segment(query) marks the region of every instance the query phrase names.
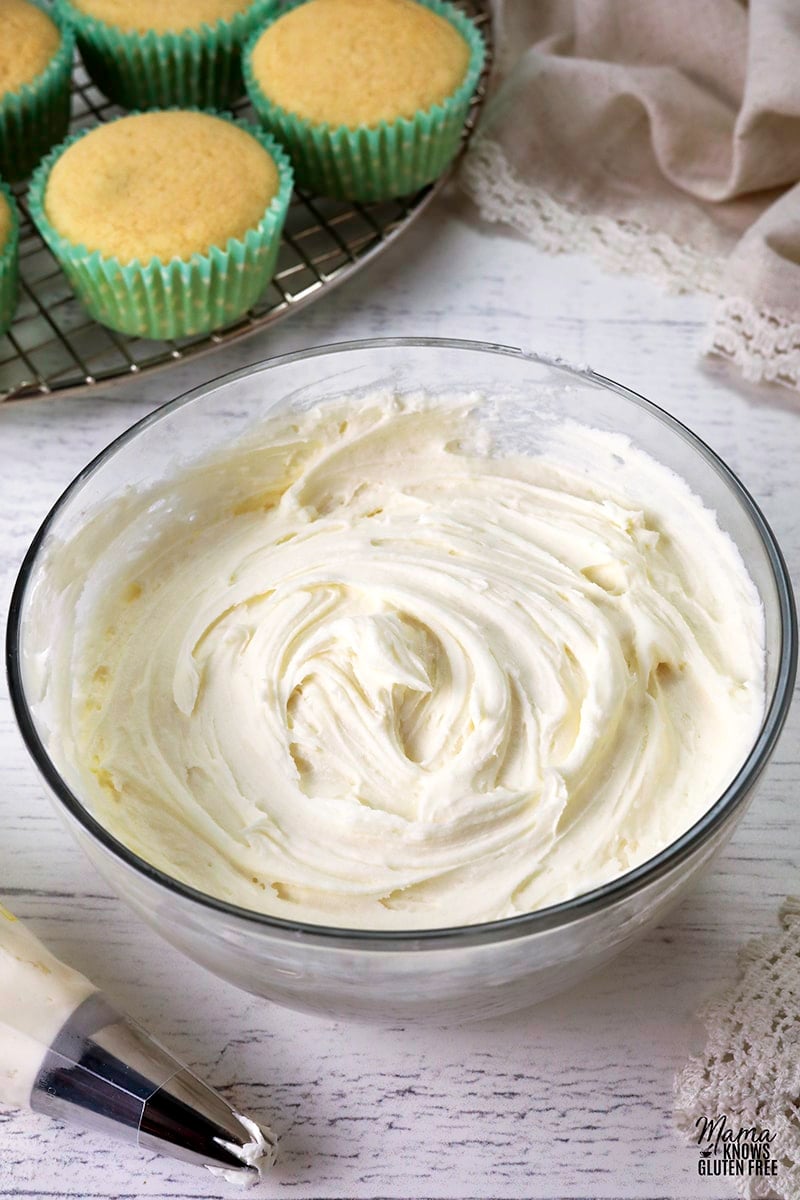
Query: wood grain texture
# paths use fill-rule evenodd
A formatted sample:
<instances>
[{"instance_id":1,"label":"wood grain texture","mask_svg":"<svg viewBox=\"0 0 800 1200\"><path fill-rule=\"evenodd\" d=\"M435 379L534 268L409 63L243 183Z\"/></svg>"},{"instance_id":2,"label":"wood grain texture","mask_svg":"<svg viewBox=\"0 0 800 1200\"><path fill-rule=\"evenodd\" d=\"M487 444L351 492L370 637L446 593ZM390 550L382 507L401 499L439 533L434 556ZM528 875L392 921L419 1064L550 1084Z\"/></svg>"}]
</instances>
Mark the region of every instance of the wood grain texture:
<instances>
[{"instance_id":1,"label":"wood grain texture","mask_svg":"<svg viewBox=\"0 0 800 1200\"><path fill-rule=\"evenodd\" d=\"M89 974L236 1105L273 1125L281 1138L281 1163L253 1197L414 1198L648 1198L728 1200L734 1188L696 1175L696 1155L672 1130L672 1076L701 1036L692 1016L704 998L734 975L736 949L744 938L773 927L780 899L799 887L800 722L797 705L759 793L728 848L707 877L666 923L584 986L519 1016L457 1029L360 1027L302 1016L242 994L174 953L125 909L75 848L44 795L17 733L3 682L0 697L0 893L60 955ZM748 387L698 361L708 302L694 297L663 296L644 280L610 277L583 257L546 258L527 245L481 227L464 201L450 197L372 269L277 330L186 367L77 400L33 401L0 411L0 606L5 613L13 581L29 540L54 499L89 457L151 407L215 374L289 349L367 335L432 334L479 338L546 350L618 378L684 419L727 459L762 505L795 572L800 562L799 399L786 392ZM235 1193L197 1171L110 1144L28 1113L0 1111L0 1197L221 1197Z\"/></svg>"}]
</instances>

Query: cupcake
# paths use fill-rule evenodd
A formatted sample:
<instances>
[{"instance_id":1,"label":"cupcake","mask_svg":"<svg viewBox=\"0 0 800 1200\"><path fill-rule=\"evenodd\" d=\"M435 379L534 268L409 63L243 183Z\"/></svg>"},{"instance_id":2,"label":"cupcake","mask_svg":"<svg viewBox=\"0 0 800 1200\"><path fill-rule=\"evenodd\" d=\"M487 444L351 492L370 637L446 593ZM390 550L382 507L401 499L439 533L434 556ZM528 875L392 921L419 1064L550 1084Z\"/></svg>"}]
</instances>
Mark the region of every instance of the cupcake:
<instances>
[{"instance_id":1,"label":"cupcake","mask_svg":"<svg viewBox=\"0 0 800 1200\"><path fill-rule=\"evenodd\" d=\"M0 182L0 336L10 327L17 299L18 269L19 222L16 205L11 191L4 183Z\"/></svg>"},{"instance_id":2,"label":"cupcake","mask_svg":"<svg viewBox=\"0 0 800 1200\"><path fill-rule=\"evenodd\" d=\"M248 93L261 121L290 151L298 183L313 192L355 200L377 200L414 191L437 177L458 152L464 121L484 60L484 45L473 23L445 0L298 0L253 36L245 49L244 70Z\"/></svg>"},{"instance_id":3,"label":"cupcake","mask_svg":"<svg viewBox=\"0 0 800 1200\"><path fill-rule=\"evenodd\" d=\"M30 211L41 233L92 317L113 329L132 335L161 339L207 332L236 319L255 302L273 274L292 186L292 172L287 156L269 135L234 119L195 110L168 110L126 116L69 138L46 158L33 177L29 195Z\"/></svg>"},{"instance_id":4,"label":"cupcake","mask_svg":"<svg viewBox=\"0 0 800 1200\"><path fill-rule=\"evenodd\" d=\"M56 0L57 11L74 27L83 60L91 78L109 99L126 108L168 107L173 105L224 108L244 93L240 62L242 47L249 34L271 13L276 0Z\"/></svg>"},{"instance_id":5,"label":"cupcake","mask_svg":"<svg viewBox=\"0 0 800 1200\"><path fill-rule=\"evenodd\" d=\"M30 0L0 0L0 174L7 179L20 179L26 176L50 147L65 136L69 122L71 69L74 49L74 38L69 28L56 16L50 15Z\"/></svg>"}]
</instances>

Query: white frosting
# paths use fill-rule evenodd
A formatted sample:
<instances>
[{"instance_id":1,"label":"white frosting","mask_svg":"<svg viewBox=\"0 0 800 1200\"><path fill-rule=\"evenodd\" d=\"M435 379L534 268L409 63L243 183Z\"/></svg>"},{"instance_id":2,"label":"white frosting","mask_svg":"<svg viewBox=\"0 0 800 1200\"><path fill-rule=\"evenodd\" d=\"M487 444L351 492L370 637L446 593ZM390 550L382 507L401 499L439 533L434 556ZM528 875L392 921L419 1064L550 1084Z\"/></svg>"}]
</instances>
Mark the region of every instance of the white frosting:
<instances>
[{"instance_id":1,"label":"white frosting","mask_svg":"<svg viewBox=\"0 0 800 1200\"><path fill-rule=\"evenodd\" d=\"M543 423L541 452L530 456L490 453L485 430L465 404L377 398L274 421L218 458L185 469L145 494L129 494L90 520L72 545L54 550L51 575L34 608L42 654L32 660L55 757L111 832L156 866L210 894L285 918L358 928L421 928L473 923L522 913L584 892L651 858L697 821L731 780L758 732L764 701L763 616L757 593L732 542L683 481L622 438L573 424Z\"/></svg>"},{"instance_id":2,"label":"white frosting","mask_svg":"<svg viewBox=\"0 0 800 1200\"><path fill-rule=\"evenodd\" d=\"M226 1169L206 1164L206 1169L213 1175L241 1187L250 1187L257 1183L265 1171L275 1164L277 1157L277 1139L271 1130L260 1127L251 1119L237 1112L235 1115L250 1136L250 1140L243 1145L225 1141L220 1143L236 1157L240 1158L244 1166L251 1169L247 1171Z\"/></svg>"},{"instance_id":3,"label":"white frosting","mask_svg":"<svg viewBox=\"0 0 800 1200\"><path fill-rule=\"evenodd\" d=\"M33 1087L47 1051L56 1035L77 1007L96 989L85 977L56 959L23 924L0 906L0 1103L18 1107L28 1107Z\"/></svg>"}]
</instances>

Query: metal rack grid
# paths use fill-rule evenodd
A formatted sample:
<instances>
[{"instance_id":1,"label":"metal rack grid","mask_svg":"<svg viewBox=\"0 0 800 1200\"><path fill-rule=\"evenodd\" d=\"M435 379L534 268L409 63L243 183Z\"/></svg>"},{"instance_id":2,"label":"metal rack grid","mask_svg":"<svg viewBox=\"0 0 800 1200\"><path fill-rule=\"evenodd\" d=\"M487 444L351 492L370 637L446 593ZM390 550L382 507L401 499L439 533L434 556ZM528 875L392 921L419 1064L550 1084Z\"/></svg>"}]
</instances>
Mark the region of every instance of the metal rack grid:
<instances>
[{"instance_id":1,"label":"metal rack grid","mask_svg":"<svg viewBox=\"0 0 800 1200\"><path fill-rule=\"evenodd\" d=\"M29 218L24 184L14 188L21 211L20 296L12 327L0 340L0 403L34 396L71 394L103 382L159 368L235 341L282 318L350 276L394 240L424 210L445 182L452 170L414 195L385 202L365 204L337 201L295 190L283 235L276 273L267 291L245 316L210 335L197 335L166 342L129 337L103 327L90 318L73 293L66 278ZM78 62L73 73L71 132L118 115L122 110L108 101L89 79ZM465 124L464 145L472 133L484 99L492 52L492 29L488 0L456 0L458 6L475 20L487 43L487 62ZM234 105L235 114L255 120L247 100Z\"/></svg>"}]
</instances>

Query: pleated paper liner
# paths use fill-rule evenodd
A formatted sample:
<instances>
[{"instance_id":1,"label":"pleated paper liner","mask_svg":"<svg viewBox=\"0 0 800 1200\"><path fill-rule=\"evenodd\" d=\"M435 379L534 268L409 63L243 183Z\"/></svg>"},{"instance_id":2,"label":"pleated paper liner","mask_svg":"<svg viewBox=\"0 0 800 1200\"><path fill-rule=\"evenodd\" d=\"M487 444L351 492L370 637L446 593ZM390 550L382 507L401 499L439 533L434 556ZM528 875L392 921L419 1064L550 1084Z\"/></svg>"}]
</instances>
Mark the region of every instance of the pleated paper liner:
<instances>
[{"instance_id":1,"label":"pleated paper liner","mask_svg":"<svg viewBox=\"0 0 800 1200\"><path fill-rule=\"evenodd\" d=\"M85 130L67 139L46 158L32 178L28 199L31 216L89 314L100 323L124 334L155 339L170 339L210 331L236 319L255 303L274 273L284 221L292 193L293 173L285 151L272 137L248 123L222 114L208 113L250 132L274 159L279 173L279 188L259 224L240 238L230 238L225 247L212 247L208 253L164 262L155 258L143 264L136 260L127 264L67 241L48 221L43 207L48 177L57 159L67 148L89 132Z\"/></svg>"},{"instance_id":2,"label":"pleated paper liner","mask_svg":"<svg viewBox=\"0 0 800 1200\"><path fill-rule=\"evenodd\" d=\"M0 248L0 335L2 335L10 325L17 304L18 288L19 214L13 194L7 185L0 181L0 194L8 203L11 220L9 236Z\"/></svg>"},{"instance_id":3,"label":"pleated paper liner","mask_svg":"<svg viewBox=\"0 0 800 1200\"><path fill-rule=\"evenodd\" d=\"M252 68L252 50L266 26L306 0L295 0L262 24L250 37L244 50L243 67L248 94L262 124L289 150L298 184L317 194L363 202L378 201L416 191L439 176L459 151L464 123L484 62L485 48L482 36L469 18L444 0L417 0L427 8L450 21L470 46L470 58L465 78L457 90L442 102L409 118L351 129L345 126L334 128L302 119L269 100L260 87Z\"/></svg>"},{"instance_id":4,"label":"pleated paper liner","mask_svg":"<svg viewBox=\"0 0 800 1200\"><path fill-rule=\"evenodd\" d=\"M245 11L215 23L177 32L149 32L142 34L122 31L80 10L67 0L55 0L56 11L73 26L83 61L91 78L108 98L123 107L133 109L173 107L226 108L244 93L241 65L242 47L253 31L270 19L278 0L256 0Z\"/></svg>"},{"instance_id":5,"label":"pleated paper liner","mask_svg":"<svg viewBox=\"0 0 800 1200\"><path fill-rule=\"evenodd\" d=\"M75 42L72 30L58 14L41 4L36 4L59 25L62 43L42 73L18 89L0 96L0 176L9 181L24 179L49 149L66 135L70 119L71 75Z\"/></svg>"}]
</instances>

